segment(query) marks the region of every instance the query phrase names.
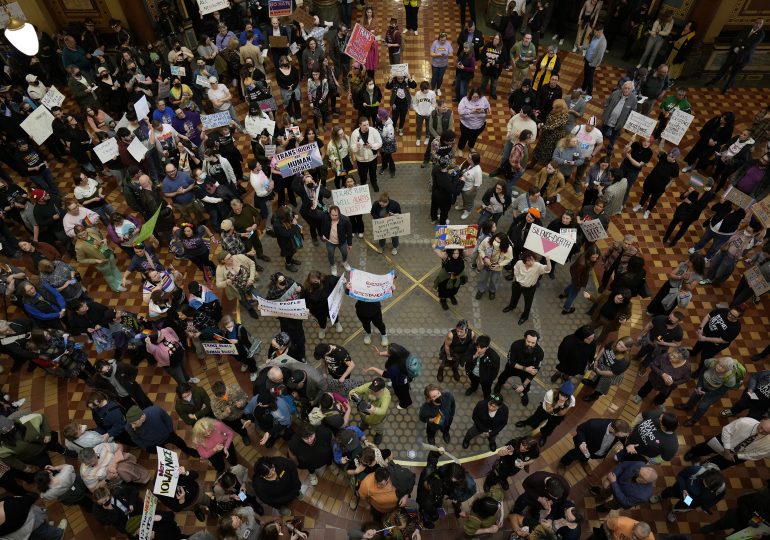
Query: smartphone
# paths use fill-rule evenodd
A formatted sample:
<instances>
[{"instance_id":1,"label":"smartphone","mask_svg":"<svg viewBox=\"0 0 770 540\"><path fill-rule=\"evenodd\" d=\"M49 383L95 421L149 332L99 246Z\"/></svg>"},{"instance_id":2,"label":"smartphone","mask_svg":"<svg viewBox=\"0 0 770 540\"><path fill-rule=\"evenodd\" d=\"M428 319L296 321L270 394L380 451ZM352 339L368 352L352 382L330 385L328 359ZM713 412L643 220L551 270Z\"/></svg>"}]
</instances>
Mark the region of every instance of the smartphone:
<instances>
[{"instance_id":1,"label":"smartphone","mask_svg":"<svg viewBox=\"0 0 770 540\"><path fill-rule=\"evenodd\" d=\"M690 496L688 494L684 499L684 503L688 506L690 506L692 504L693 500L694 499Z\"/></svg>"},{"instance_id":2,"label":"smartphone","mask_svg":"<svg viewBox=\"0 0 770 540\"><path fill-rule=\"evenodd\" d=\"M238 494L239 498L241 501L245 501L247 497L246 493L242 491L241 490Z\"/></svg>"}]
</instances>

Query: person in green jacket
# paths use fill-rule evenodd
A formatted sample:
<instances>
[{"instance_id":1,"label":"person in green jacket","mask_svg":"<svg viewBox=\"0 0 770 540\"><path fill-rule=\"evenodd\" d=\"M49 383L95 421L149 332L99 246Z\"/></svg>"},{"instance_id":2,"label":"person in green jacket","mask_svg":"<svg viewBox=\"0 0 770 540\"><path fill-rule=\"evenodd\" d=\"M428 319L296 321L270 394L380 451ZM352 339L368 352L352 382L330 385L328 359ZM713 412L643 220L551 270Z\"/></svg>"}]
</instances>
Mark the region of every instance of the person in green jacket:
<instances>
[{"instance_id":1,"label":"person in green jacket","mask_svg":"<svg viewBox=\"0 0 770 540\"><path fill-rule=\"evenodd\" d=\"M64 454L65 448L59 443L58 434L52 430L46 417L40 414L35 413L24 416L17 421L0 415L0 457L7 465L19 471L28 472L34 471L35 467L42 468L52 464L47 452L49 450Z\"/></svg>"},{"instance_id":2,"label":"person in green jacket","mask_svg":"<svg viewBox=\"0 0 770 540\"><path fill-rule=\"evenodd\" d=\"M211 406L210 398L206 391L200 386L193 386L188 383L183 383L176 386L176 392L175 409L180 419L188 425L192 426L199 420L204 417L215 418Z\"/></svg>"},{"instance_id":3,"label":"person in green jacket","mask_svg":"<svg viewBox=\"0 0 770 540\"><path fill-rule=\"evenodd\" d=\"M357 404L362 415L360 427L362 430L371 429L383 422L387 415L389 406L391 402L391 395L386 385L385 380L381 377L376 377L371 382L357 387L350 391L349 396L352 401ZM382 440L382 434L375 430L374 432L373 441L375 445L379 445ZM368 403L369 407L364 409L363 402Z\"/></svg>"}]
</instances>

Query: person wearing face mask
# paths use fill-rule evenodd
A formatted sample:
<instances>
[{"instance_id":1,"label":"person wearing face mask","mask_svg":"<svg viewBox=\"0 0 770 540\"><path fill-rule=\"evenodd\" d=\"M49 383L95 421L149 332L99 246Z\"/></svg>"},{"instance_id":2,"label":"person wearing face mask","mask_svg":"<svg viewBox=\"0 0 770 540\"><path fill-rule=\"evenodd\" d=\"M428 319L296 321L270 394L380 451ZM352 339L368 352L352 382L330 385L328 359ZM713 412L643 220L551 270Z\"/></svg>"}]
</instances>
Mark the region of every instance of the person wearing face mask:
<instances>
[{"instance_id":1,"label":"person wearing face mask","mask_svg":"<svg viewBox=\"0 0 770 540\"><path fill-rule=\"evenodd\" d=\"M426 439L429 444L435 444L435 435L441 431L444 442L448 444L451 440L449 432L454 418L456 407L455 399L452 393L444 390L438 384L428 384L424 390L425 402L420 408L418 414L419 420L426 424Z\"/></svg>"},{"instance_id":2,"label":"person wearing face mask","mask_svg":"<svg viewBox=\"0 0 770 540\"><path fill-rule=\"evenodd\" d=\"M318 184L309 171L305 172L303 176L297 175L292 184L292 189L294 193L298 194L302 202L300 209L300 214L308 224L311 237L314 246L319 246L319 241L318 237L321 230L324 218L326 213L324 208L323 199L331 196L331 192L324 187Z\"/></svg>"},{"instance_id":3,"label":"person wearing face mask","mask_svg":"<svg viewBox=\"0 0 770 540\"><path fill-rule=\"evenodd\" d=\"M167 60L170 65L179 62L183 62L187 63L194 58L194 55L190 49L182 45L179 39L174 39L172 46L167 55Z\"/></svg>"},{"instance_id":4,"label":"person wearing face mask","mask_svg":"<svg viewBox=\"0 0 770 540\"><path fill-rule=\"evenodd\" d=\"M359 117L359 128L354 130L351 135L350 144L350 150L355 159L358 164L359 175L361 184L367 184L367 178L371 183L375 192L379 192L379 188L377 180L377 154L383 144L381 135L377 130L370 128L370 119L366 116ZM371 91L375 88L373 82L369 82Z\"/></svg>"},{"instance_id":5,"label":"person wearing face mask","mask_svg":"<svg viewBox=\"0 0 770 540\"><path fill-rule=\"evenodd\" d=\"M86 107L92 107L97 110L102 107L97 98L97 92L98 88L91 74L81 70L76 64L69 67L68 87L71 93L82 110L85 111Z\"/></svg>"}]
</instances>

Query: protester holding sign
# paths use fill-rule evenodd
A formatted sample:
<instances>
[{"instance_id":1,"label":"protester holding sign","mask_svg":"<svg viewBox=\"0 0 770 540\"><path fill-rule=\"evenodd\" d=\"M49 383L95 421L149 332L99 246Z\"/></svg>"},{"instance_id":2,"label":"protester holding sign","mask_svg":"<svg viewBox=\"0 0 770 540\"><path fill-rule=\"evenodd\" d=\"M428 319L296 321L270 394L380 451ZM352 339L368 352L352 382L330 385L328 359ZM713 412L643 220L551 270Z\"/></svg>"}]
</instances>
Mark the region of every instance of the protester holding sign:
<instances>
[{"instance_id":1,"label":"protester holding sign","mask_svg":"<svg viewBox=\"0 0 770 540\"><path fill-rule=\"evenodd\" d=\"M397 127L399 135L403 137L403 129L412 101L411 89L416 89L417 83L408 74L405 76L390 76L385 86L385 88L391 90L391 97L390 101L391 105L394 127Z\"/></svg>"}]
</instances>

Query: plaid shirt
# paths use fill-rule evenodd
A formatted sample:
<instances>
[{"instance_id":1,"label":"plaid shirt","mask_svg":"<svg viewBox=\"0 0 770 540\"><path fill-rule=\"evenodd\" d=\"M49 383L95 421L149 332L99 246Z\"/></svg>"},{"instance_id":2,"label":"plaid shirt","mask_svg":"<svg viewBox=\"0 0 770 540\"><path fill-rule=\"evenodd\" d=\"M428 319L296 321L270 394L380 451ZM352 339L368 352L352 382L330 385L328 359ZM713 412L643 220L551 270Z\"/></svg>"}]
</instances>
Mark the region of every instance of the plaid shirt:
<instances>
[{"instance_id":1,"label":"plaid shirt","mask_svg":"<svg viewBox=\"0 0 770 540\"><path fill-rule=\"evenodd\" d=\"M237 234L226 234L222 233L221 236L221 243L223 248L229 253L233 255L238 254L245 254L247 250L244 244L240 238Z\"/></svg>"},{"instance_id":2,"label":"plaid shirt","mask_svg":"<svg viewBox=\"0 0 770 540\"><path fill-rule=\"evenodd\" d=\"M509 159L509 163L511 168L513 172L517 172L522 171L525 165L528 158L527 154L528 154L526 145L520 143L516 143L513 147ZM525 161L524 166L522 165L522 161Z\"/></svg>"}]
</instances>

